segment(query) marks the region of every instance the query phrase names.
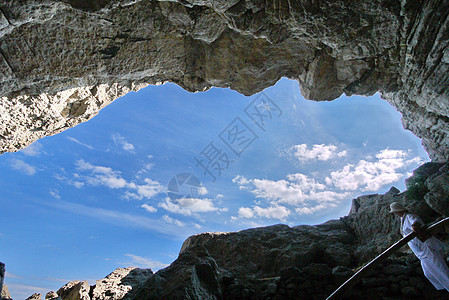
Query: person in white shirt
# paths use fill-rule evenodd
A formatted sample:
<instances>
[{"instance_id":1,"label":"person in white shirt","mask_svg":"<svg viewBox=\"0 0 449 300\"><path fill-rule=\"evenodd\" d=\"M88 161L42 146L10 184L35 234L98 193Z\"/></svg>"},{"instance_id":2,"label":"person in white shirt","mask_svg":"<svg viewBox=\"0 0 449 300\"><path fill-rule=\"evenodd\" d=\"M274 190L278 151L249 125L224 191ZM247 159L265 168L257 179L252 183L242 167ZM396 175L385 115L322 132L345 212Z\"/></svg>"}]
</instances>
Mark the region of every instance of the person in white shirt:
<instances>
[{"instance_id":1,"label":"person in white shirt","mask_svg":"<svg viewBox=\"0 0 449 300\"><path fill-rule=\"evenodd\" d=\"M408 244L411 249L420 261L424 274L437 290L441 290L445 289L449 292L449 269L445 261L443 252L444 244L435 237L429 235L425 229L423 221L416 215L412 214L399 202L393 202L390 206L390 213L393 213L401 217L401 233L404 237L413 231L417 232L417 238L413 238Z\"/></svg>"}]
</instances>

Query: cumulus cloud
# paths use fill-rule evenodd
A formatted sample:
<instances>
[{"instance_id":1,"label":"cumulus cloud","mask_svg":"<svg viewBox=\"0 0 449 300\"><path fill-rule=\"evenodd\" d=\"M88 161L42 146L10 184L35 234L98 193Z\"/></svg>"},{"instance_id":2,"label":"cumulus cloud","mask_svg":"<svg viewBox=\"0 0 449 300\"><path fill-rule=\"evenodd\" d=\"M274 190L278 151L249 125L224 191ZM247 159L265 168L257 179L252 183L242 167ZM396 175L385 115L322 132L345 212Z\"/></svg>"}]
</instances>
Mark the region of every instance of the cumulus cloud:
<instances>
[{"instance_id":1,"label":"cumulus cloud","mask_svg":"<svg viewBox=\"0 0 449 300\"><path fill-rule=\"evenodd\" d=\"M162 220L168 223L176 225L180 227L184 227L185 225L185 223L184 223L179 220L172 218L167 215L164 215L162 218Z\"/></svg>"},{"instance_id":2,"label":"cumulus cloud","mask_svg":"<svg viewBox=\"0 0 449 300\"><path fill-rule=\"evenodd\" d=\"M36 141L27 147L19 151L21 153L27 156L31 156L35 157L39 156L42 152L41 151L43 147L40 143Z\"/></svg>"},{"instance_id":3,"label":"cumulus cloud","mask_svg":"<svg viewBox=\"0 0 449 300\"><path fill-rule=\"evenodd\" d=\"M127 266L132 266L142 268L150 268L154 271L164 268L168 266L168 264L157 261L152 260L148 258L132 254L126 254L124 255L128 257L132 260L129 262L123 263Z\"/></svg>"},{"instance_id":4,"label":"cumulus cloud","mask_svg":"<svg viewBox=\"0 0 449 300\"><path fill-rule=\"evenodd\" d=\"M233 181L239 185L241 189L245 189L255 195L255 197L269 202L269 207L260 207L260 203L251 208L249 207L241 207L238 211L238 216L232 219L270 218L285 221L291 214L291 210L284 205L290 206L299 214L309 214L318 211L335 207L338 202L348 197L349 193L328 190L325 184L320 183L314 179L300 173L286 175L286 179L277 180L259 179L248 179L241 176L234 177Z\"/></svg>"},{"instance_id":5,"label":"cumulus cloud","mask_svg":"<svg viewBox=\"0 0 449 300\"><path fill-rule=\"evenodd\" d=\"M130 143L121 135L117 133L112 135L112 138L116 146L120 147L124 150L131 153L134 153L135 149L134 145Z\"/></svg>"},{"instance_id":6,"label":"cumulus cloud","mask_svg":"<svg viewBox=\"0 0 449 300\"><path fill-rule=\"evenodd\" d=\"M292 210L298 214L311 214L336 207L343 199L350 199L355 193L376 191L385 186L396 182L406 174L405 166L422 163L420 157L410 158L409 152L402 150L393 150L387 148L372 156L368 156L364 159L354 163L343 165L340 170L333 171L328 174L319 174L325 178L321 181L311 176L318 176L318 174L308 176L301 173L288 174L284 179L275 180L254 178L250 179L237 175L233 180L240 188L247 190L254 195L257 200L252 207L241 207L238 211L238 216L232 219L273 218L286 219ZM316 145L310 149L303 145L296 145L297 149L308 150L303 152L302 158L323 160L347 155L344 151L337 152L337 148L323 145ZM267 207L261 206L264 201L268 203Z\"/></svg>"},{"instance_id":7,"label":"cumulus cloud","mask_svg":"<svg viewBox=\"0 0 449 300\"><path fill-rule=\"evenodd\" d=\"M346 197L345 193L334 192L326 190L326 185L319 183L314 179L300 173L286 175L287 179L276 180L260 179L247 179L241 176L234 177L233 181L239 185L241 189L247 189L258 198L274 201L277 203L287 204L297 206L309 201L331 202Z\"/></svg>"},{"instance_id":8,"label":"cumulus cloud","mask_svg":"<svg viewBox=\"0 0 449 300\"><path fill-rule=\"evenodd\" d=\"M347 153L346 151L342 151L338 152L336 145L315 144L310 148L305 144L300 144L294 146L289 150L293 152L294 157L301 162L312 161L316 160L325 161L336 158L344 157Z\"/></svg>"},{"instance_id":9,"label":"cumulus cloud","mask_svg":"<svg viewBox=\"0 0 449 300\"><path fill-rule=\"evenodd\" d=\"M284 221L290 214L290 210L284 206L272 205L272 206L264 208L263 208L259 206L254 206L253 208L243 207L239 208L238 215L241 218L252 218L255 216L267 218L278 219Z\"/></svg>"},{"instance_id":10,"label":"cumulus cloud","mask_svg":"<svg viewBox=\"0 0 449 300\"><path fill-rule=\"evenodd\" d=\"M154 207L147 204L144 204L140 206L145 209L148 212L153 213L157 212L157 209Z\"/></svg>"},{"instance_id":11,"label":"cumulus cloud","mask_svg":"<svg viewBox=\"0 0 449 300\"><path fill-rule=\"evenodd\" d=\"M35 174L36 172L36 167L33 166L27 163L22 160L18 159L12 159L10 163L12 169L19 171L27 175L31 176Z\"/></svg>"},{"instance_id":12,"label":"cumulus cloud","mask_svg":"<svg viewBox=\"0 0 449 300\"><path fill-rule=\"evenodd\" d=\"M335 203L327 203L325 204L319 204L314 206L306 207L308 206L300 207L299 207L295 209L296 213L301 214L299 215L307 214L311 214L327 209L336 207L338 205Z\"/></svg>"},{"instance_id":13,"label":"cumulus cloud","mask_svg":"<svg viewBox=\"0 0 449 300\"><path fill-rule=\"evenodd\" d=\"M144 178L138 182L128 181L122 177L121 172L108 167L94 165L81 159L75 162L78 173L73 174L73 178L68 178L67 176L57 175L55 177L60 180L80 188L86 185L110 188L111 189L125 189L124 198L131 199L141 200L145 198L150 199L165 191L165 187L158 182L149 178Z\"/></svg>"},{"instance_id":14,"label":"cumulus cloud","mask_svg":"<svg viewBox=\"0 0 449 300\"><path fill-rule=\"evenodd\" d=\"M375 155L375 161L361 160L356 164L347 164L340 170L329 173L331 174L326 179L327 184L332 184L336 187L342 190L348 190L375 191L386 185L390 184L400 179L404 174L402 169L411 164L420 162L419 158L406 159L409 155L406 151L400 150L396 150L384 149Z\"/></svg>"},{"instance_id":15,"label":"cumulus cloud","mask_svg":"<svg viewBox=\"0 0 449 300\"><path fill-rule=\"evenodd\" d=\"M170 212L184 215L189 216L195 213L202 213L207 212L218 211L220 208L215 207L212 199L206 198L180 198L172 201L170 198L166 198L164 202L160 203L159 206L166 210Z\"/></svg>"},{"instance_id":16,"label":"cumulus cloud","mask_svg":"<svg viewBox=\"0 0 449 300\"><path fill-rule=\"evenodd\" d=\"M136 177L140 178L142 176L147 173L151 170L152 170L155 165L152 163L148 163L144 164L142 168L137 172Z\"/></svg>"},{"instance_id":17,"label":"cumulus cloud","mask_svg":"<svg viewBox=\"0 0 449 300\"><path fill-rule=\"evenodd\" d=\"M82 160L78 160L76 163L77 169L81 171L90 171L92 175L83 177L87 184L97 186L105 186L114 189L122 188L127 187L128 184L126 180L122 178L119 171L114 171L112 168L100 166L96 166Z\"/></svg>"}]
</instances>

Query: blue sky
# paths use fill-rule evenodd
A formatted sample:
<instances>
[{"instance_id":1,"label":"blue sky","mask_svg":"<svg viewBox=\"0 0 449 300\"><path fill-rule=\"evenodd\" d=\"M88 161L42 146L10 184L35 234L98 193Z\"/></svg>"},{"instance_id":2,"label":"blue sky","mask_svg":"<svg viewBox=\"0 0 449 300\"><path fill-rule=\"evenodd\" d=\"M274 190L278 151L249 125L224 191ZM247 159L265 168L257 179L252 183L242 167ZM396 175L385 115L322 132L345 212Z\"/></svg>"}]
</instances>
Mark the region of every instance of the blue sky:
<instances>
[{"instance_id":1,"label":"blue sky","mask_svg":"<svg viewBox=\"0 0 449 300\"><path fill-rule=\"evenodd\" d=\"M343 97L333 102L316 102L303 100L296 81L282 79L277 84L254 96L246 97L228 89L214 88L206 92L191 94L173 84L148 87L120 98L104 109L93 119L61 133L38 141L21 151L0 156L0 180L2 208L0 214L0 260L6 263L8 285L13 297L23 299L35 292L45 293L57 289L71 280L88 280L91 285L118 267L134 266L158 269L165 267L175 259L183 241L190 235L207 231L234 231L252 227L282 223L290 225L316 224L348 214L352 199L362 194L385 193L392 185L404 191L404 180L412 170L429 159L417 138L401 127L400 114L377 95L370 97Z\"/></svg>"}]
</instances>

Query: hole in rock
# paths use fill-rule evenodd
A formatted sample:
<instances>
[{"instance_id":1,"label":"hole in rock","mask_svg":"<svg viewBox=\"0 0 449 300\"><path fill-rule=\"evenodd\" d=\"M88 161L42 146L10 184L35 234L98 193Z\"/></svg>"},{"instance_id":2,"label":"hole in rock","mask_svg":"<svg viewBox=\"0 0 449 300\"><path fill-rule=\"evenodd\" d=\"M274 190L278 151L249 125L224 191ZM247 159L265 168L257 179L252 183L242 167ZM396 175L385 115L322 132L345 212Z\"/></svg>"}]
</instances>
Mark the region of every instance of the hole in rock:
<instances>
[{"instance_id":1,"label":"hole in rock","mask_svg":"<svg viewBox=\"0 0 449 300\"><path fill-rule=\"evenodd\" d=\"M173 84L149 87L122 97L104 109L93 119L55 136L45 138L18 152L5 154L0 157L2 199L0 239L2 246L1 255L8 268L7 283L13 297L24 299L33 293L55 290L71 280L88 280L91 285L118 267L137 266L155 270L165 267L175 259L184 239L192 234L208 231L234 231L252 227L282 223L290 225L315 224L346 215L349 211L352 199L362 194L385 193L392 185L404 191L404 181L411 171L428 159L419 139L401 127L400 114L378 95L371 97L343 97L331 102L306 101L301 96L296 82L282 78L277 84L254 96L246 97L228 89L213 88L207 92L192 94Z\"/></svg>"}]
</instances>

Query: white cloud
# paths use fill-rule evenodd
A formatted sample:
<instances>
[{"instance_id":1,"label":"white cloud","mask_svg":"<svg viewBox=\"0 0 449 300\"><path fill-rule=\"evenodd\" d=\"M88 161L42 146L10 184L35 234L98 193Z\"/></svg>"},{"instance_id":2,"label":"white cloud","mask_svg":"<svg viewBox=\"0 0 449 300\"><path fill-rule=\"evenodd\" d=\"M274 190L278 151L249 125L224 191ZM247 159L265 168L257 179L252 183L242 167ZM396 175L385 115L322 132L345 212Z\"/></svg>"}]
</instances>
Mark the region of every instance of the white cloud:
<instances>
[{"instance_id":1,"label":"white cloud","mask_svg":"<svg viewBox=\"0 0 449 300\"><path fill-rule=\"evenodd\" d=\"M314 206L310 207L304 206L306 207L299 207L295 209L296 212L301 215L306 214L312 214L326 209L333 208L337 206L338 205L334 203L330 203L328 204L321 204Z\"/></svg>"},{"instance_id":2,"label":"white cloud","mask_svg":"<svg viewBox=\"0 0 449 300\"><path fill-rule=\"evenodd\" d=\"M174 200L176 203L172 202L169 198L165 198L165 202L159 204L159 206L170 212L189 216L195 213L201 213L205 212L218 211L219 209L215 207L212 199L206 198L182 198Z\"/></svg>"},{"instance_id":3,"label":"white cloud","mask_svg":"<svg viewBox=\"0 0 449 300\"><path fill-rule=\"evenodd\" d=\"M112 168L101 166L95 166L81 159L76 162L76 167L78 171L89 174L79 174L75 173L73 177L77 180L65 180L74 185L78 183L78 187L85 184L95 186L103 186L112 189L128 189L123 196L127 199L132 199L141 200L145 198L151 198L165 191L165 187L158 182L148 178L143 178L143 185L135 182L129 182L121 176L121 172L113 170Z\"/></svg>"},{"instance_id":4,"label":"white cloud","mask_svg":"<svg viewBox=\"0 0 449 300\"><path fill-rule=\"evenodd\" d=\"M61 199L59 192L59 190L55 189L50 189L49 192L52 197L59 200L60 199Z\"/></svg>"},{"instance_id":5,"label":"white cloud","mask_svg":"<svg viewBox=\"0 0 449 300\"><path fill-rule=\"evenodd\" d=\"M95 166L83 160L78 160L76 163L78 170L83 171L90 171L92 175L83 177L86 183L91 185L98 186L105 186L114 189L122 188L127 187L128 184L126 180L122 178L119 171L115 171L108 167L99 166Z\"/></svg>"},{"instance_id":6,"label":"white cloud","mask_svg":"<svg viewBox=\"0 0 449 300\"><path fill-rule=\"evenodd\" d=\"M75 138L71 137L67 137L68 140L69 138L69 140L85 147L91 150L95 149L91 146L87 144L81 142Z\"/></svg>"},{"instance_id":7,"label":"white cloud","mask_svg":"<svg viewBox=\"0 0 449 300\"><path fill-rule=\"evenodd\" d=\"M401 178L405 174L399 171L410 164L421 162L419 158L407 159L409 155L406 151L400 150L396 150L384 149L375 155L375 161L360 160L357 164L348 164L344 166L342 170L331 172L329 177L326 178L326 183L331 184L342 190L358 190L370 192L375 191L386 185L393 183Z\"/></svg>"},{"instance_id":8,"label":"white cloud","mask_svg":"<svg viewBox=\"0 0 449 300\"><path fill-rule=\"evenodd\" d=\"M318 173L309 176L300 173L290 174L284 179L275 180L265 179L248 179L239 175L234 178L233 182L239 185L239 188L247 190L255 196L254 207L241 207L238 211L238 216L230 219L278 218L283 220L287 218L293 210L298 214L310 214L334 208L343 200L352 198L355 193L367 191L376 191L386 185L394 183L404 176L406 166L423 163L418 157L409 159L409 151L385 149L372 156L368 156L364 159L352 164L346 164L339 170L333 171L321 182L311 176L326 176ZM326 146L328 151L323 151L324 146L311 149L319 149L315 153L322 153L322 157L316 159L325 159L346 155L342 152L337 152L335 148ZM268 202L270 206L263 208L263 201ZM319 157L310 155L309 157Z\"/></svg>"},{"instance_id":9,"label":"white cloud","mask_svg":"<svg viewBox=\"0 0 449 300\"><path fill-rule=\"evenodd\" d=\"M158 194L164 192L166 188L162 186L156 181L146 178L144 179L145 184L143 185L135 185L136 187L137 193L141 198L151 198ZM132 184L129 186L133 186Z\"/></svg>"},{"instance_id":10,"label":"white cloud","mask_svg":"<svg viewBox=\"0 0 449 300\"><path fill-rule=\"evenodd\" d=\"M151 206L147 204L144 204L140 206L145 209L148 212L153 213L157 212L157 209L152 206Z\"/></svg>"},{"instance_id":11,"label":"white cloud","mask_svg":"<svg viewBox=\"0 0 449 300\"><path fill-rule=\"evenodd\" d=\"M133 144L129 143L124 137L117 133L112 135L112 138L115 144L115 145L120 147L124 150L128 152L133 153L135 152L135 148Z\"/></svg>"},{"instance_id":12,"label":"white cloud","mask_svg":"<svg viewBox=\"0 0 449 300\"><path fill-rule=\"evenodd\" d=\"M347 197L346 193L339 193L326 190L326 185L319 183L314 179L300 173L286 175L288 180L283 180L253 179L249 180L240 176L234 177L234 182L240 183L240 189L247 189L258 198L269 200L281 204L287 204L295 206L298 206L307 201L331 202ZM241 183L245 183L242 186Z\"/></svg>"},{"instance_id":13,"label":"white cloud","mask_svg":"<svg viewBox=\"0 0 449 300\"><path fill-rule=\"evenodd\" d=\"M19 171L26 174L27 175L31 176L35 174L36 172L36 168L33 166L27 163L22 160L18 159L12 159L10 163L12 169Z\"/></svg>"},{"instance_id":14,"label":"white cloud","mask_svg":"<svg viewBox=\"0 0 449 300\"><path fill-rule=\"evenodd\" d=\"M256 206L252 209L247 207L241 207L238 212L238 216L241 218L252 218L256 216L261 217L274 219L278 219L284 221L290 214L290 210L284 206L272 205L272 206L265 208L259 207L261 206Z\"/></svg>"},{"instance_id":15,"label":"white cloud","mask_svg":"<svg viewBox=\"0 0 449 300\"><path fill-rule=\"evenodd\" d=\"M154 261L148 258L132 254L126 254L124 255L132 259L130 262L125 262L124 264L128 266L130 266L142 268L150 268L154 271L164 268L168 266L168 264L157 261Z\"/></svg>"},{"instance_id":16,"label":"white cloud","mask_svg":"<svg viewBox=\"0 0 449 300\"><path fill-rule=\"evenodd\" d=\"M164 215L162 218L162 220L168 223L173 224L180 227L184 227L185 225L185 223L184 223L179 220L172 218L167 215Z\"/></svg>"},{"instance_id":17,"label":"white cloud","mask_svg":"<svg viewBox=\"0 0 449 300\"><path fill-rule=\"evenodd\" d=\"M40 155L41 153L41 149L44 147L37 141L33 143L20 151L20 153L21 153L27 156L31 156L35 157Z\"/></svg>"},{"instance_id":18,"label":"white cloud","mask_svg":"<svg viewBox=\"0 0 449 300\"><path fill-rule=\"evenodd\" d=\"M309 150L307 144L299 144L301 145L296 145L291 148L290 151L293 151L293 156L301 162L311 161L315 160L326 161L331 159L338 158L345 156L347 153L346 151L342 151L338 152L336 146L334 145L317 144L313 145Z\"/></svg>"},{"instance_id":19,"label":"white cloud","mask_svg":"<svg viewBox=\"0 0 449 300\"><path fill-rule=\"evenodd\" d=\"M252 218L254 217L254 213L252 209L247 207L240 207L238 211L238 216L242 218Z\"/></svg>"},{"instance_id":20,"label":"white cloud","mask_svg":"<svg viewBox=\"0 0 449 300\"><path fill-rule=\"evenodd\" d=\"M148 173L148 171L150 171L154 166L154 164L152 163L148 163L144 165L141 170L138 171L136 177L139 177L143 175L144 174Z\"/></svg>"},{"instance_id":21,"label":"white cloud","mask_svg":"<svg viewBox=\"0 0 449 300\"><path fill-rule=\"evenodd\" d=\"M75 186L76 188L80 188L84 186L84 183L79 181L70 179L67 177L63 175L59 174L55 174L54 177L55 178L58 180L65 182L68 184ZM74 177L78 178L77 176ZM75 175L77 175L76 173Z\"/></svg>"}]
</instances>

